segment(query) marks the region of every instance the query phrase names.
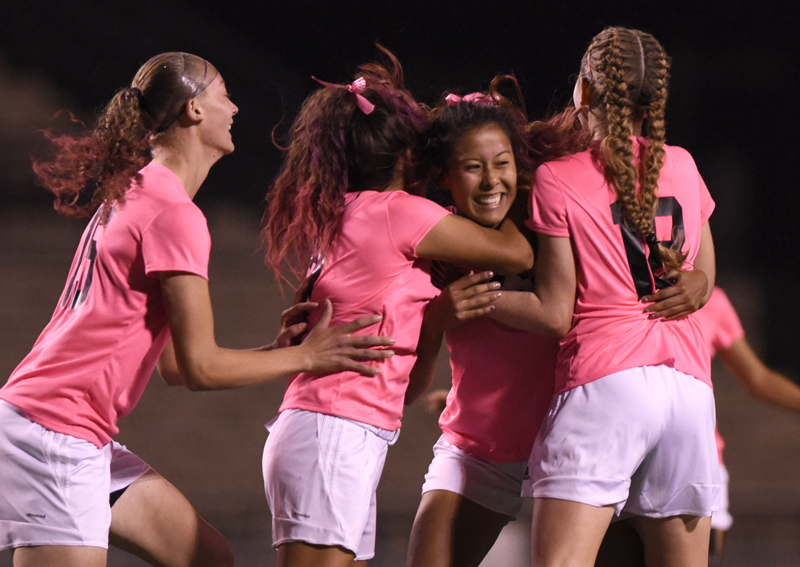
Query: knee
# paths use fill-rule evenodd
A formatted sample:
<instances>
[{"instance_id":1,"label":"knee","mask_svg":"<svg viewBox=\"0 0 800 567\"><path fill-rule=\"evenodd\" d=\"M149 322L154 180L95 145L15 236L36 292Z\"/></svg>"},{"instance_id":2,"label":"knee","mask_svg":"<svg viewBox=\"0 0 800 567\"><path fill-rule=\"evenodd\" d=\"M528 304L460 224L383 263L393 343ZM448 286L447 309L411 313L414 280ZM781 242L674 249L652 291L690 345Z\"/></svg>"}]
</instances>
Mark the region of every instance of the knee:
<instances>
[{"instance_id":1,"label":"knee","mask_svg":"<svg viewBox=\"0 0 800 567\"><path fill-rule=\"evenodd\" d=\"M234 552L229 542L219 532L213 531L213 537L208 537L208 534L201 540L190 567L234 567Z\"/></svg>"}]
</instances>

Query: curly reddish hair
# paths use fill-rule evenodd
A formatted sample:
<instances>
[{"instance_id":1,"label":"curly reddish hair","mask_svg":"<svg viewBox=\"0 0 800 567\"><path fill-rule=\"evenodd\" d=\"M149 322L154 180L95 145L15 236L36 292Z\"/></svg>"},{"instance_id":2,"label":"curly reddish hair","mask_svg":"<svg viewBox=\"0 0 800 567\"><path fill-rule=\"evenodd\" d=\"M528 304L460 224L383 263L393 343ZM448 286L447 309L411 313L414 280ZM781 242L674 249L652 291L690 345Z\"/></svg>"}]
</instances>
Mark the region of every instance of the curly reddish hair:
<instances>
[{"instance_id":1,"label":"curly reddish hair","mask_svg":"<svg viewBox=\"0 0 800 567\"><path fill-rule=\"evenodd\" d=\"M200 94L216 77L217 71L212 65L200 57L186 53L168 52L152 57L137 72L130 86L120 90L99 114L94 129L86 135L76 138L65 135L56 135L49 131L43 132L55 149L55 157L50 160L34 160L33 169L38 182L55 195L54 207L60 213L69 216L87 216L101 205L122 202L133 177L150 159L149 149L152 138L169 129L176 121L186 102Z\"/></svg>"},{"instance_id":2,"label":"curly reddish hair","mask_svg":"<svg viewBox=\"0 0 800 567\"><path fill-rule=\"evenodd\" d=\"M337 85L325 86L310 95L305 101L290 130L284 161L267 197L268 206L264 216L261 238L266 254L266 262L282 281L285 267L295 277L303 275L311 257L325 257L341 228L346 193L369 190L382 191L392 183L398 171L405 172L410 161L410 149L425 126L426 112L405 87L401 64L390 51L378 45L390 62L389 68L379 63L361 65L355 77L365 79L366 87L361 94L375 107L368 115L358 107L356 95Z\"/></svg>"}]
</instances>

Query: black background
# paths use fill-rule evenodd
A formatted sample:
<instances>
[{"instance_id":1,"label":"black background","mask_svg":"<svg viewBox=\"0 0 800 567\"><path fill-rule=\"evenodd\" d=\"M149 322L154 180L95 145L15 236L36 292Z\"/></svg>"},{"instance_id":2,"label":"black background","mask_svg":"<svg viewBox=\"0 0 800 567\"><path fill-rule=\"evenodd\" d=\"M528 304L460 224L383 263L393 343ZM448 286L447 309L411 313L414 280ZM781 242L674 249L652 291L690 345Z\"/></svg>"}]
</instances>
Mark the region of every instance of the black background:
<instances>
[{"instance_id":1,"label":"black background","mask_svg":"<svg viewBox=\"0 0 800 567\"><path fill-rule=\"evenodd\" d=\"M608 24L636 27L654 34L674 60L668 114L668 141L692 152L718 206L712 220L718 257L718 283L753 281L761 292L767 361L783 369L797 368L800 352L795 346L794 323L800 313L792 292L797 272L798 194L796 179L800 53L797 39L800 8L793 2L544 2L438 1L315 2L300 0L291 3L194 0L120 0L113 2L18 2L4 7L0 29L0 56L17 72L39 74L59 87L75 114L87 118L130 80L138 67L153 54L174 49L205 56L219 68L240 111L232 130L238 150L215 166L197 200L203 208L229 202L259 211L281 156L270 141L273 127L287 127L305 96L317 87L310 75L332 82L348 82L358 64L377 58L376 40L392 50L404 65L408 84L419 100L432 104L447 88L461 93L484 89L497 72L514 72L520 80L532 118L561 107L569 98L581 55L593 36ZM43 191L6 185L0 197L2 207L38 206L48 200Z\"/></svg>"}]
</instances>

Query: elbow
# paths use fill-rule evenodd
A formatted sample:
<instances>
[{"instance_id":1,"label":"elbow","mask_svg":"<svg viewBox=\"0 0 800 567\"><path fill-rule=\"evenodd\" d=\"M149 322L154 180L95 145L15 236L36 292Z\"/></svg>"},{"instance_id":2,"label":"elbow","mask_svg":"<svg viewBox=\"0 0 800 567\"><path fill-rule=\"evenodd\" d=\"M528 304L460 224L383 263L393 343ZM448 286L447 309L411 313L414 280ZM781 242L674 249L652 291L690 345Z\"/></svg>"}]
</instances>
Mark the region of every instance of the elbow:
<instances>
[{"instance_id":1,"label":"elbow","mask_svg":"<svg viewBox=\"0 0 800 567\"><path fill-rule=\"evenodd\" d=\"M534 254L532 249L528 246L522 249L519 254L516 254L509 258L501 269L495 271L504 275L509 275L522 274L531 270L534 264Z\"/></svg>"},{"instance_id":2,"label":"elbow","mask_svg":"<svg viewBox=\"0 0 800 567\"><path fill-rule=\"evenodd\" d=\"M569 324L552 324L547 327L545 335L555 338L560 339L564 337L569 331L572 325Z\"/></svg>"},{"instance_id":3,"label":"elbow","mask_svg":"<svg viewBox=\"0 0 800 567\"><path fill-rule=\"evenodd\" d=\"M560 339L564 337L568 333L572 326L572 312L566 312L558 314L545 323L545 335Z\"/></svg>"},{"instance_id":4,"label":"elbow","mask_svg":"<svg viewBox=\"0 0 800 567\"><path fill-rule=\"evenodd\" d=\"M534 265L534 254L532 249L528 248L526 253L521 259L521 261L517 271L514 273L521 273L526 272L532 269Z\"/></svg>"},{"instance_id":5,"label":"elbow","mask_svg":"<svg viewBox=\"0 0 800 567\"><path fill-rule=\"evenodd\" d=\"M187 389L192 392L214 390L218 388L211 374L203 363L199 361L195 361L182 366L182 374L183 382Z\"/></svg>"}]
</instances>

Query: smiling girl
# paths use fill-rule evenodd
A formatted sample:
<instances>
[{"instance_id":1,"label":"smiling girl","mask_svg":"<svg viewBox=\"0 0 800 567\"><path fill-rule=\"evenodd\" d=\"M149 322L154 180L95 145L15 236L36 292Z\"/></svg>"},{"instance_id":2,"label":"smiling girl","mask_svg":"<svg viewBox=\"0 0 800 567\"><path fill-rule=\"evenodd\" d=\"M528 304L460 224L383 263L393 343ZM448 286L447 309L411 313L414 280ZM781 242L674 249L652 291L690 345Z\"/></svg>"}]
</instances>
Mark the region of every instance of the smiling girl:
<instances>
[{"instance_id":1,"label":"smiling girl","mask_svg":"<svg viewBox=\"0 0 800 567\"><path fill-rule=\"evenodd\" d=\"M492 546L504 525L515 518L522 505L521 489L531 447L552 395L557 346L556 339L513 329L485 317L475 318L493 311L492 302L505 291L532 289L530 275L510 276L491 282L492 274L483 272L466 276L454 282L439 281L443 293L430 303L425 316L411 385L405 397L410 404L431 384L441 341L446 332L453 384L439 421L443 434L434 447L434 456L422 489L423 494L412 531L407 562L408 566L478 566ZM528 121L524 111L496 91L501 82L517 82L511 77L497 77L487 93L473 93L462 98L452 94L431 111L429 124L418 151L420 175L428 179L429 193L451 201L455 213L494 230L505 223L519 190L527 197L531 168L545 154L559 155L559 144L566 144L574 134L558 118L534 126L540 133L534 146L526 141ZM455 270L437 264L444 278Z\"/></svg>"}]
</instances>

